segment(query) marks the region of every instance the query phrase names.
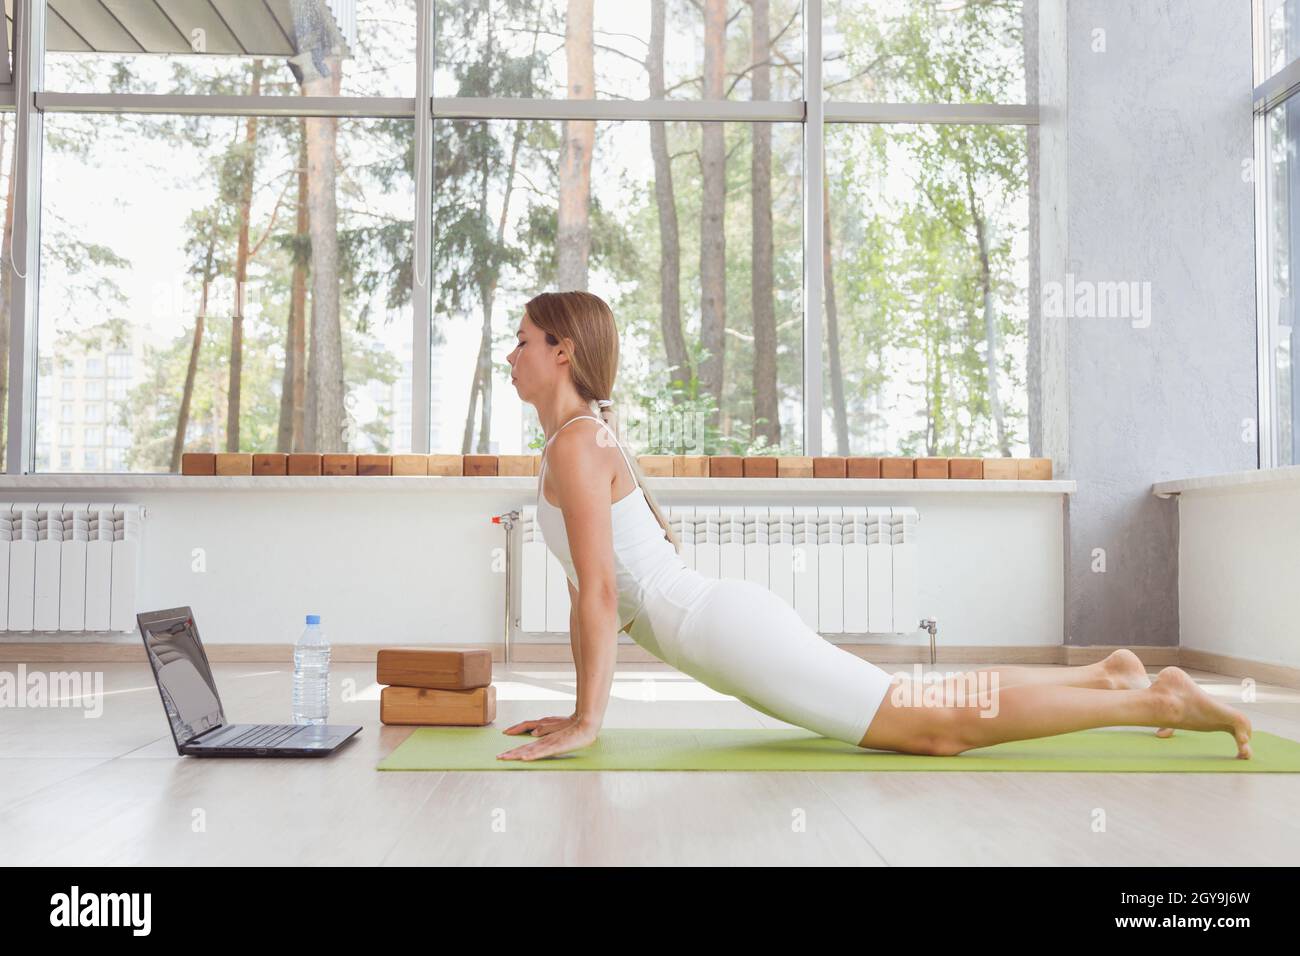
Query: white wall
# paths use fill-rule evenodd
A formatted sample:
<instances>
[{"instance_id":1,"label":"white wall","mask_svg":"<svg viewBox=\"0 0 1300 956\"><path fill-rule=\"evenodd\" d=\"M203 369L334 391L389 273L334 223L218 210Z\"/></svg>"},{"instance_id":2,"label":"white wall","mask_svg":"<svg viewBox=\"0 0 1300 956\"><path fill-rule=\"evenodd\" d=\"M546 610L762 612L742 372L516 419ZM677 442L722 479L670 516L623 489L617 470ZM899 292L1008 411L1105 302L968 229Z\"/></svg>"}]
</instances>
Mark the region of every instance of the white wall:
<instances>
[{"instance_id":1,"label":"white wall","mask_svg":"<svg viewBox=\"0 0 1300 956\"><path fill-rule=\"evenodd\" d=\"M1039 7L1042 63L1042 278L1045 283L1134 283L1150 292L1147 315L1101 316L1086 308L1043 318L1043 447L1033 453L1053 458L1058 476L1078 481L1079 492L1070 497L1066 543L1067 644L1179 645L1178 528L1174 504L1149 494L1153 481L1256 467L1257 445L1242 441L1243 421L1256 417L1254 194L1246 166L1253 155L1251 5L1245 0L1047 0Z\"/></svg>"},{"instance_id":2,"label":"white wall","mask_svg":"<svg viewBox=\"0 0 1300 956\"><path fill-rule=\"evenodd\" d=\"M1179 549L1179 595L1182 647L1291 667L1300 667L1300 526L1300 479L1290 482L1182 492L1178 500L1180 534Z\"/></svg>"},{"instance_id":3,"label":"white wall","mask_svg":"<svg viewBox=\"0 0 1300 956\"><path fill-rule=\"evenodd\" d=\"M137 604L141 611L191 604L206 644L286 644L298 639L305 613L321 613L323 629L335 644L494 643L503 637L504 533L489 516L534 501L532 492L480 490L415 493L300 491L258 491L245 488L235 491L95 492L94 500L146 503ZM921 612L938 620L941 645L1041 646L1062 644L1062 494L967 493L872 495L767 495L771 503L899 504L918 508L922 563ZM656 494L661 503L757 503L754 492L739 494ZM4 491L8 501L90 500L65 489L34 490ZM105 640L105 635L3 634L0 641ZM904 642L928 646L928 637L919 631ZM111 640L137 641L135 634L116 634Z\"/></svg>"}]
</instances>

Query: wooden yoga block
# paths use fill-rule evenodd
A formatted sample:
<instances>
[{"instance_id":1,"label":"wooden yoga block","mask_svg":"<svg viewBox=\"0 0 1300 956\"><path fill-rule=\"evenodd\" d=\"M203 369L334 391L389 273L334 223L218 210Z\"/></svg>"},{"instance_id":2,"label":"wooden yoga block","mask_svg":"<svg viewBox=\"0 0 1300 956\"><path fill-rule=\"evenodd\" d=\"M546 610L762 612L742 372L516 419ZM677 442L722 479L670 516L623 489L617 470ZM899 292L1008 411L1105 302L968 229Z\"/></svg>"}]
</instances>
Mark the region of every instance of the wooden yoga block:
<instances>
[{"instance_id":1,"label":"wooden yoga block","mask_svg":"<svg viewBox=\"0 0 1300 956\"><path fill-rule=\"evenodd\" d=\"M878 457L848 457L846 461L847 478L868 478L877 479L882 477L881 464L882 459Z\"/></svg>"},{"instance_id":2,"label":"wooden yoga block","mask_svg":"<svg viewBox=\"0 0 1300 956\"><path fill-rule=\"evenodd\" d=\"M532 456L526 455L498 455L498 476L532 476Z\"/></svg>"},{"instance_id":3,"label":"wooden yoga block","mask_svg":"<svg viewBox=\"0 0 1300 956\"><path fill-rule=\"evenodd\" d=\"M381 691L380 710L381 723L388 725L469 726L482 726L492 722L496 715L496 695L494 685L466 690L433 689L399 686L387 686Z\"/></svg>"},{"instance_id":4,"label":"wooden yoga block","mask_svg":"<svg viewBox=\"0 0 1300 956\"><path fill-rule=\"evenodd\" d=\"M498 455L464 455L463 460L463 476L498 476Z\"/></svg>"},{"instance_id":5,"label":"wooden yoga block","mask_svg":"<svg viewBox=\"0 0 1300 956\"><path fill-rule=\"evenodd\" d=\"M766 456L745 456L743 460L743 476L747 478L778 478L778 465L776 457Z\"/></svg>"},{"instance_id":6,"label":"wooden yoga block","mask_svg":"<svg viewBox=\"0 0 1300 956\"><path fill-rule=\"evenodd\" d=\"M709 456L695 455L674 455L673 460L673 477L709 477Z\"/></svg>"},{"instance_id":7,"label":"wooden yoga block","mask_svg":"<svg viewBox=\"0 0 1300 956\"><path fill-rule=\"evenodd\" d=\"M847 459L840 457L813 457L813 478L843 478L848 477L847 470Z\"/></svg>"},{"instance_id":8,"label":"wooden yoga block","mask_svg":"<svg viewBox=\"0 0 1300 956\"><path fill-rule=\"evenodd\" d=\"M211 476L216 474L216 453L192 453L188 452L182 454L181 469L181 475L188 475Z\"/></svg>"},{"instance_id":9,"label":"wooden yoga block","mask_svg":"<svg viewBox=\"0 0 1300 956\"><path fill-rule=\"evenodd\" d=\"M882 457L880 461L881 471L880 475L881 479L898 478L915 478L914 459L909 457Z\"/></svg>"},{"instance_id":10,"label":"wooden yoga block","mask_svg":"<svg viewBox=\"0 0 1300 956\"><path fill-rule=\"evenodd\" d=\"M427 474L431 476L462 476L462 474L470 474L468 470L463 470L463 464L461 455L441 454L430 454L427 459Z\"/></svg>"},{"instance_id":11,"label":"wooden yoga block","mask_svg":"<svg viewBox=\"0 0 1300 956\"><path fill-rule=\"evenodd\" d=\"M260 453L253 455L253 474L264 476L280 476L287 475L287 453Z\"/></svg>"},{"instance_id":12,"label":"wooden yoga block","mask_svg":"<svg viewBox=\"0 0 1300 956\"><path fill-rule=\"evenodd\" d=\"M533 476L539 476L542 457L540 453L531 456L531 470L530 474Z\"/></svg>"},{"instance_id":13,"label":"wooden yoga block","mask_svg":"<svg viewBox=\"0 0 1300 956\"><path fill-rule=\"evenodd\" d=\"M809 478L814 477L813 458L809 456L782 456L777 459L777 476L783 478Z\"/></svg>"},{"instance_id":14,"label":"wooden yoga block","mask_svg":"<svg viewBox=\"0 0 1300 956\"><path fill-rule=\"evenodd\" d=\"M915 478L920 479L949 479L949 462L948 458L922 457L915 460Z\"/></svg>"},{"instance_id":15,"label":"wooden yoga block","mask_svg":"<svg viewBox=\"0 0 1300 956\"><path fill-rule=\"evenodd\" d=\"M287 474L298 476L320 476L323 472L322 455L318 453L289 453L287 463Z\"/></svg>"},{"instance_id":16,"label":"wooden yoga block","mask_svg":"<svg viewBox=\"0 0 1300 956\"><path fill-rule=\"evenodd\" d=\"M357 475L362 476L390 476L392 472L392 456L387 454L358 454L356 463Z\"/></svg>"},{"instance_id":17,"label":"wooden yoga block","mask_svg":"<svg viewBox=\"0 0 1300 956\"><path fill-rule=\"evenodd\" d=\"M1025 459L1015 459L1017 466L1017 478L1024 480L1050 480L1052 476L1052 463L1050 458L1027 458Z\"/></svg>"},{"instance_id":18,"label":"wooden yoga block","mask_svg":"<svg viewBox=\"0 0 1300 956\"><path fill-rule=\"evenodd\" d=\"M709 471L710 477L738 478L744 476L743 458L738 456L710 456L709 463Z\"/></svg>"},{"instance_id":19,"label":"wooden yoga block","mask_svg":"<svg viewBox=\"0 0 1300 956\"><path fill-rule=\"evenodd\" d=\"M381 684L437 689L461 690L490 685L492 677L492 658L490 648L425 647L380 648L377 653L376 680Z\"/></svg>"},{"instance_id":20,"label":"wooden yoga block","mask_svg":"<svg viewBox=\"0 0 1300 956\"><path fill-rule=\"evenodd\" d=\"M647 477L674 477L674 456L668 455L642 455L637 457L637 463Z\"/></svg>"},{"instance_id":21,"label":"wooden yoga block","mask_svg":"<svg viewBox=\"0 0 1300 956\"><path fill-rule=\"evenodd\" d=\"M216 462L215 467L217 476L252 475L252 453L216 453Z\"/></svg>"},{"instance_id":22,"label":"wooden yoga block","mask_svg":"<svg viewBox=\"0 0 1300 956\"><path fill-rule=\"evenodd\" d=\"M357 472L357 458L356 454L336 453L324 453L322 457L322 474L328 476L355 476Z\"/></svg>"},{"instance_id":23,"label":"wooden yoga block","mask_svg":"<svg viewBox=\"0 0 1300 956\"><path fill-rule=\"evenodd\" d=\"M983 479L983 460L979 458L950 458L949 463L949 477L953 479Z\"/></svg>"},{"instance_id":24,"label":"wooden yoga block","mask_svg":"<svg viewBox=\"0 0 1300 956\"><path fill-rule=\"evenodd\" d=\"M428 456L417 454L394 454L392 458L392 468L391 475L396 476L427 476Z\"/></svg>"},{"instance_id":25,"label":"wooden yoga block","mask_svg":"<svg viewBox=\"0 0 1300 956\"><path fill-rule=\"evenodd\" d=\"M1018 478L1018 467L1016 461L1010 458L995 457L983 459L983 478L987 480L1013 480Z\"/></svg>"}]
</instances>

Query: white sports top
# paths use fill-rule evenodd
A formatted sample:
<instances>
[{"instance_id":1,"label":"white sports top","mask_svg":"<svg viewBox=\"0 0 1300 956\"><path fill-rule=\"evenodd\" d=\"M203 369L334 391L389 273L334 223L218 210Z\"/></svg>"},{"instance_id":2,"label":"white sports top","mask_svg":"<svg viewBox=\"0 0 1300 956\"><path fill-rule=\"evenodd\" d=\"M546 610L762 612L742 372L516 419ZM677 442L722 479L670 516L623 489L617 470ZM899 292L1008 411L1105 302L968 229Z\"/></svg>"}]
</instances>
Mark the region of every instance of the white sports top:
<instances>
[{"instance_id":1,"label":"white sports top","mask_svg":"<svg viewBox=\"0 0 1300 956\"><path fill-rule=\"evenodd\" d=\"M619 630L628 628L642 608L650 590L674 570L688 567L669 540L650 507L625 451L614 432L604 420L593 416L577 416L560 426L548 440L543 450L537 491L537 520L547 547L560 562L570 583L577 589L578 581L572 560L562 510L545 499L542 491L546 464L546 450L559 432L574 421L589 419L596 421L609 432L622 453L637 486L633 491L611 505L612 536L618 598Z\"/></svg>"}]
</instances>

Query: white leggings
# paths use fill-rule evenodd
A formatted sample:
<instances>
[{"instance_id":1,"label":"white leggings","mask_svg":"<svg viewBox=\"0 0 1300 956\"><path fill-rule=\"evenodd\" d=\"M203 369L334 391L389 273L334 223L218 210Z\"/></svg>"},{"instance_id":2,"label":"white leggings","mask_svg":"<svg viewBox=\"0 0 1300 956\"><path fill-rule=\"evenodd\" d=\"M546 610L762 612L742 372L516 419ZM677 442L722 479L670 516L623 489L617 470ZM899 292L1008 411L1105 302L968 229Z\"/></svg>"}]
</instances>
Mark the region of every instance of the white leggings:
<instances>
[{"instance_id":1,"label":"white leggings","mask_svg":"<svg viewBox=\"0 0 1300 956\"><path fill-rule=\"evenodd\" d=\"M651 587L643 608L628 634L667 663L717 691L735 697L764 714L833 739L858 746L891 686L891 675L875 665L832 644L809 627L789 603L770 590L748 580L709 578L690 568L680 568L669 581Z\"/></svg>"}]
</instances>

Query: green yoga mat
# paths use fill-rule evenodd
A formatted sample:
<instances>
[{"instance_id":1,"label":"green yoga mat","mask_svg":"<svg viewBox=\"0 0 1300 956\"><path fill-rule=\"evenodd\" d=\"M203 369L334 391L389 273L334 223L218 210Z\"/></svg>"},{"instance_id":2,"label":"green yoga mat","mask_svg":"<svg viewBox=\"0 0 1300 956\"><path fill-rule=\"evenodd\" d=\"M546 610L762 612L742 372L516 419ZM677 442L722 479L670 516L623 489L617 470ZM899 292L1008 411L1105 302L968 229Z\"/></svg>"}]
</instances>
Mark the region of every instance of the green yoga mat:
<instances>
[{"instance_id":1,"label":"green yoga mat","mask_svg":"<svg viewBox=\"0 0 1300 956\"><path fill-rule=\"evenodd\" d=\"M1236 759L1234 741L1225 733L1178 731L1168 739L1154 737L1154 730L1099 729L999 744L944 758L865 750L800 729L604 729L595 743L576 752L532 761L498 760L496 755L539 738L506 735L490 727L419 727L376 767L380 770L491 770L682 771L978 771L1057 772L1300 772L1300 743L1261 731L1253 732L1251 760Z\"/></svg>"}]
</instances>

